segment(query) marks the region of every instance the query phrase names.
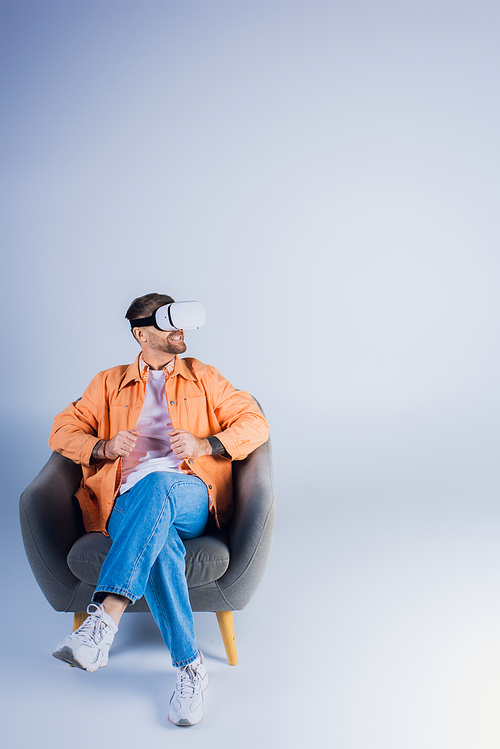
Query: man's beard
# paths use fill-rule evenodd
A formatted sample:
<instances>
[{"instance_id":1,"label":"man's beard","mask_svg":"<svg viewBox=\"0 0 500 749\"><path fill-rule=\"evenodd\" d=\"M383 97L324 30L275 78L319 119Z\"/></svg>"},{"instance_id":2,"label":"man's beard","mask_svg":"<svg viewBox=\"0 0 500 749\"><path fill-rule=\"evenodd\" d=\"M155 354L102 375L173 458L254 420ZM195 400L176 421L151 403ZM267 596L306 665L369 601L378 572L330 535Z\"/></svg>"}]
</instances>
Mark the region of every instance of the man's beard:
<instances>
[{"instance_id":1,"label":"man's beard","mask_svg":"<svg viewBox=\"0 0 500 749\"><path fill-rule=\"evenodd\" d=\"M164 352L170 354L180 354L184 353L188 349L183 339L176 341L171 341L169 336L166 340L161 339L157 338L150 344L152 349Z\"/></svg>"},{"instance_id":2,"label":"man's beard","mask_svg":"<svg viewBox=\"0 0 500 749\"><path fill-rule=\"evenodd\" d=\"M187 349L186 343L182 340L176 342L170 343L172 342L167 342L166 348L164 349L166 353L180 354L184 353Z\"/></svg>"}]
</instances>

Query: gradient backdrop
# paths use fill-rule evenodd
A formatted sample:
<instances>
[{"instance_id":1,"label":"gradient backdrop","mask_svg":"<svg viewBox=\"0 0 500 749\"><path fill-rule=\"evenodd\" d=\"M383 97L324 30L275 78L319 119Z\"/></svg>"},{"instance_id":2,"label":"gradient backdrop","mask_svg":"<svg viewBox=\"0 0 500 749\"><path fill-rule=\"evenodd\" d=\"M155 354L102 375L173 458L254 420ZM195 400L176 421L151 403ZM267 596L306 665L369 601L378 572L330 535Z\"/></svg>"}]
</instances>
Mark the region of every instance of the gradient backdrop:
<instances>
[{"instance_id":1,"label":"gradient backdrop","mask_svg":"<svg viewBox=\"0 0 500 749\"><path fill-rule=\"evenodd\" d=\"M239 647L255 664L255 682L223 669L205 722L181 741L214 746L225 725L238 745L283 741L347 749L498 749L500 742L499 472L498 467L500 226L499 222L500 96L498 83L500 6L489 1L362 0L203 0L0 0L3 230L2 498L6 650L3 691L8 747L68 747L72 726L82 721L71 697L85 673L63 684L49 653L67 627L41 597L24 558L17 521L17 498L49 456L47 439L54 415L80 394L97 371L133 359L138 351L123 318L131 299L154 290L204 302L206 327L187 334L188 354L216 365L236 387L247 389L261 400L272 427L278 515L276 544L261 595L236 619ZM151 730L149 747L164 746L165 716L145 712L121 737L122 746L134 745ZM140 697L122 689L129 719ZM72 746L85 747L97 729L91 725ZM90 691L80 698L90 714L97 695ZM110 722L119 723L120 707L113 702Z\"/></svg>"}]
</instances>

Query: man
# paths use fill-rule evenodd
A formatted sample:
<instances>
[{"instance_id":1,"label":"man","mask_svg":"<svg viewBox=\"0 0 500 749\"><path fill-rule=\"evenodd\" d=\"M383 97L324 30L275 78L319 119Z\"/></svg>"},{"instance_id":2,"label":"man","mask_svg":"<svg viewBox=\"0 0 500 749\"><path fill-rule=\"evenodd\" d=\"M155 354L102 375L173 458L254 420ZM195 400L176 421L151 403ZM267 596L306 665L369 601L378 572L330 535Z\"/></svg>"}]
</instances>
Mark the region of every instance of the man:
<instances>
[{"instance_id":1,"label":"man","mask_svg":"<svg viewBox=\"0 0 500 749\"><path fill-rule=\"evenodd\" d=\"M134 363L99 372L81 397L56 417L49 442L52 449L82 465L83 481L77 493L87 531L107 532L114 541L102 568L86 621L58 645L53 656L92 673L107 664L108 652L125 608L144 594L177 669L176 687L169 706L169 719L178 725L193 725L203 717L203 692L209 680L202 653L197 648L185 573L185 548L181 540L201 535L211 514L219 528L228 523L232 515L231 460L242 459L268 439L268 424L250 394L237 390L214 368L192 358L178 358L186 349L183 329L157 323L160 315L174 309L174 299L164 294L148 294L133 301L125 315L142 350Z\"/></svg>"}]
</instances>

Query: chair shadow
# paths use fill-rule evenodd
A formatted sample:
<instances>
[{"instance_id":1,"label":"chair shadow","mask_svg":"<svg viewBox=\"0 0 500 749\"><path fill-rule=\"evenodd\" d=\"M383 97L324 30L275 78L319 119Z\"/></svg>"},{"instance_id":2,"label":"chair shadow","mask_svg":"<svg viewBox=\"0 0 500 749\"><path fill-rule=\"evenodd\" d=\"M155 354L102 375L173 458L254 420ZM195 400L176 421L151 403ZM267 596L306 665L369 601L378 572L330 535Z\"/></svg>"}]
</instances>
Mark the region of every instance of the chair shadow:
<instances>
[{"instance_id":1,"label":"chair shadow","mask_svg":"<svg viewBox=\"0 0 500 749\"><path fill-rule=\"evenodd\" d=\"M121 691L128 695L136 693L146 698L155 709L157 726L168 730L183 728L171 723L168 717L169 704L176 685L176 669L171 665L170 656L164 644L156 624L150 615L131 617L124 640L120 643L119 647L115 647L116 639L110 652L110 657L104 680L101 683L101 688L109 689L114 694ZM138 667L131 667L123 662L123 657L128 653L134 653L134 662ZM226 659L210 652L205 647L203 651L209 659L227 663ZM153 661L157 651L163 665L151 667L153 652ZM148 660L143 671L140 665L140 650ZM113 669L113 660L118 667ZM207 696L205 692L205 704L207 704ZM196 725L189 728L196 729ZM122 660L121 664L116 662Z\"/></svg>"},{"instance_id":2,"label":"chair shadow","mask_svg":"<svg viewBox=\"0 0 500 749\"><path fill-rule=\"evenodd\" d=\"M165 647L161 634L155 621L150 613L139 612L126 614L121 620L119 633L115 639L110 653L110 657L128 652L140 650L146 646L154 646ZM198 644L204 655L218 662L227 664L227 658L224 652L224 647L215 616L212 612L203 612L212 616L196 616L196 629ZM219 649L216 643L220 641Z\"/></svg>"}]
</instances>

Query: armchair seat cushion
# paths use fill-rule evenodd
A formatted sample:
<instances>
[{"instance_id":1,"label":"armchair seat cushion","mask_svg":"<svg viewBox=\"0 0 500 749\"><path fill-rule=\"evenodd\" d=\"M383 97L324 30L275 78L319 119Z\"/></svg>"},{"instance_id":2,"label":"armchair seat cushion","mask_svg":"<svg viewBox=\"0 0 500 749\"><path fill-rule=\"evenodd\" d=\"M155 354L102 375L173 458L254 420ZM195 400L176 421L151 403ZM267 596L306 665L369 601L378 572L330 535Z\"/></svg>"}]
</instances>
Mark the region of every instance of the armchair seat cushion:
<instances>
[{"instance_id":1,"label":"armchair seat cushion","mask_svg":"<svg viewBox=\"0 0 500 749\"><path fill-rule=\"evenodd\" d=\"M207 534L197 538L185 540L184 544L186 548L186 574L189 587L201 586L219 579L228 569L230 557L228 547L222 537ZM80 580L92 586L96 586L102 564L112 544L111 539L100 532L89 532L80 537L73 545L67 557L68 566L75 576Z\"/></svg>"}]
</instances>

